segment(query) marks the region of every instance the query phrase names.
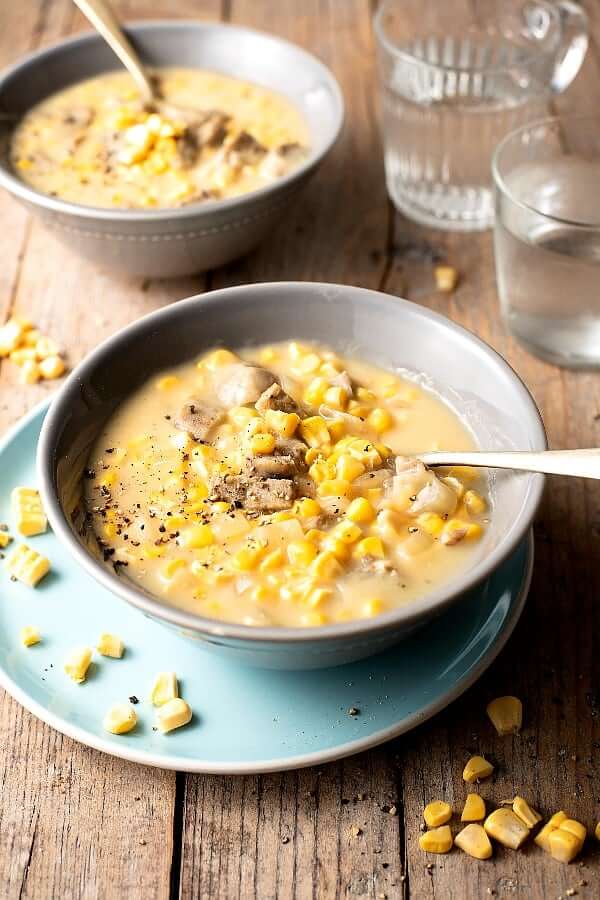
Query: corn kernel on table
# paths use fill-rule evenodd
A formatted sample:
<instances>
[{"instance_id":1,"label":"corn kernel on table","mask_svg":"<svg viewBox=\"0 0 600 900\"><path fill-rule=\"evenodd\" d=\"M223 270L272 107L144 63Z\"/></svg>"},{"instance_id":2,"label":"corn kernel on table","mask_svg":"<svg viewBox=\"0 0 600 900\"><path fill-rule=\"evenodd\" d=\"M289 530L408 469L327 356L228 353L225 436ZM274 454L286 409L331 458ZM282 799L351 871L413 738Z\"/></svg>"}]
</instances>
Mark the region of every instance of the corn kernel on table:
<instances>
[{"instance_id":1,"label":"corn kernel on table","mask_svg":"<svg viewBox=\"0 0 600 900\"><path fill-rule=\"evenodd\" d=\"M239 777L185 775L142 767L98 753L44 726L4 693L0 697L0 895L4 898L128 898L381 898L547 898L600 896L600 845L592 835L600 814L600 637L600 485L557 478L550 483L535 528L537 563L527 609L506 649L478 683L440 715L394 743L335 764L278 775ZM508 338L498 316L491 234L460 236L418 228L394 214L386 197L374 99L374 55L370 0L137 0L118 0L116 10L124 18L184 16L226 20L270 30L311 49L335 71L347 98L347 124L341 141L284 226L254 256L224 269L177 282L117 281L63 249L7 195L0 196L1 269L0 317L23 313L66 348L72 365L103 338L137 317L182 296L245 281L308 279L356 284L401 295L451 316L493 344L526 380L542 410L553 447L600 445L600 376L565 372L532 358ZM478 862L457 849L444 856L426 855L419 847L423 809L432 800L445 800L460 812L465 792L463 766L476 753L495 762L493 798L522 795L547 819L561 808L587 827L589 836L580 859L567 867L529 843L517 851L495 845L493 858ZM29 51L86 27L70 0L28 0L1 6L0 65L7 65ZM4 361L0 368L0 427L6 428L50 390L53 385L19 385L17 366ZM574 84L557 105L591 104L600 97L600 7L586 0L596 39ZM484 712L490 699L512 693L523 700L523 728L519 736L497 737ZM460 283L451 294L436 290L432 261L441 260L460 270Z\"/></svg>"}]
</instances>

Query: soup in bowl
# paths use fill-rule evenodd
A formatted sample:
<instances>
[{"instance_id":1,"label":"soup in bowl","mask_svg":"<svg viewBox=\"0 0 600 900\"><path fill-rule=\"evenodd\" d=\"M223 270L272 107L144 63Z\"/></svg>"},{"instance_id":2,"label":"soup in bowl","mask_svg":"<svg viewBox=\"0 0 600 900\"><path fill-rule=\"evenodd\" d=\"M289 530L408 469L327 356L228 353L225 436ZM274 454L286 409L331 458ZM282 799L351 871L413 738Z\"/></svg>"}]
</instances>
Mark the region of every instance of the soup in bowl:
<instances>
[{"instance_id":1,"label":"soup in bowl","mask_svg":"<svg viewBox=\"0 0 600 900\"><path fill-rule=\"evenodd\" d=\"M256 664L287 668L325 666L360 658L397 642L477 586L516 548L531 524L544 479L516 473L488 474L469 469L429 470L415 457L430 449L541 449L546 442L532 397L506 363L480 341L443 318L404 301L356 288L329 285L283 284L240 286L182 302L137 321L101 346L73 372L50 409L40 441L38 466L51 525L77 558L102 583L149 614L214 648Z\"/></svg>"}]
</instances>

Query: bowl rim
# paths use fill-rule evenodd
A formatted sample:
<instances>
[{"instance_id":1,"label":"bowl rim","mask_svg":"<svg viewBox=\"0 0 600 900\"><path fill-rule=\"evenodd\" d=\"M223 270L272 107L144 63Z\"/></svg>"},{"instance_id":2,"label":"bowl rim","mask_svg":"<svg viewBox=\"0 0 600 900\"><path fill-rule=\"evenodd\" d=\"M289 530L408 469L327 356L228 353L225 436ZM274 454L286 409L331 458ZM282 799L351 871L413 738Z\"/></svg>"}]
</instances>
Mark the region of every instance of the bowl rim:
<instances>
[{"instance_id":1,"label":"bowl rim","mask_svg":"<svg viewBox=\"0 0 600 900\"><path fill-rule=\"evenodd\" d=\"M543 475L530 475L523 506L516 522L517 526L474 566L420 599L373 618L311 627L251 626L213 619L169 605L146 593L133 582L116 574L87 550L71 529L54 486L54 448L64 419L71 405L71 394L79 392L94 371L123 346L172 315L197 305L201 315L216 307L223 314L229 302L256 303L258 297L275 292L330 291L350 292L372 306L391 303L454 332L490 359L511 380L530 412L529 431L536 449L547 449L547 439L541 415L529 390L510 364L496 351L473 333L442 315L405 299L361 287L320 282L269 282L238 285L192 296L149 313L126 326L103 341L74 368L53 398L43 423L37 450L37 470L44 507L53 530L81 566L105 587L145 613L218 643L224 640L297 644L356 637L365 638L400 627L404 628L440 612L489 577L490 573L514 551L529 529L541 499L545 480Z\"/></svg>"},{"instance_id":2,"label":"bowl rim","mask_svg":"<svg viewBox=\"0 0 600 900\"><path fill-rule=\"evenodd\" d=\"M11 171L10 165L0 164L0 185L19 199L54 213L122 224L137 222L147 224L175 221L183 223L191 219L209 217L218 212L226 213L242 209L250 201L267 199L312 172L322 161L337 142L345 120L345 108L342 90L331 70L313 54L296 44L269 32L225 22L189 19L150 19L124 22L124 32L135 36L137 32L159 31L166 28L189 32L192 28L203 31L220 30L266 39L302 55L308 63L318 71L332 93L336 107L332 133L329 138L318 151L311 147L307 159L289 173L262 187L235 197L209 201L180 207L170 207L145 210L126 210L90 206L50 196L28 185ZM74 48L87 43L103 42L103 38L96 32L87 30L25 55L0 72L0 95L7 81L25 76L30 65L48 57L68 53ZM119 69L120 64L115 56L115 70Z\"/></svg>"}]
</instances>

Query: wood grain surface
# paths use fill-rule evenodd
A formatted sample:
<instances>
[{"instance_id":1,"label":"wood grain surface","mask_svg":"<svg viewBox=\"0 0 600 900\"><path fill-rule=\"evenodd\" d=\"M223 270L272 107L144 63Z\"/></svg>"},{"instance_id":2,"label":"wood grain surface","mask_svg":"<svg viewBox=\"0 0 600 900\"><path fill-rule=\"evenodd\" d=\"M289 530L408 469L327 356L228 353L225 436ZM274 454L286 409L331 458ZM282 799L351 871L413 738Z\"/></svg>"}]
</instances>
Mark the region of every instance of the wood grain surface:
<instances>
[{"instance_id":1,"label":"wood grain surface","mask_svg":"<svg viewBox=\"0 0 600 900\"><path fill-rule=\"evenodd\" d=\"M498 766L493 779L480 792L496 800L522 792L546 815L563 807L592 829L600 816L600 571L600 485L556 478L549 484L536 527L536 566L530 599L517 630L498 660L471 690L440 715L405 737L371 752L317 769L257 777L188 776L138 767L85 748L41 724L4 693L0 698L0 898L48 900L167 898L351 898L432 898L460 900L490 896L528 900L600 896L600 854L591 837L580 863L563 867L533 846L520 853L499 850L492 861L477 862L456 851L444 857L426 857L418 848L422 810L426 801L440 796L460 808L466 792L460 775L468 754L481 751ZM542 411L552 447L600 445L600 378L595 374L569 373L535 360L508 338L499 318L490 235L451 235L421 228L393 215L385 193L377 122L371 8L365 0L122 0L115 7L124 19L173 16L224 19L270 30L311 49L335 71L347 98L347 121L338 146L285 222L256 254L221 270L176 282L116 280L63 249L7 195L0 195L0 318L24 311L66 347L73 365L103 337L144 313L189 294L240 282L286 279L327 280L379 288L441 311L485 338L507 358L529 385ZM85 26L69 0L19 0L0 7L0 65ZM19 386L11 363L0 365L0 428L8 427L51 387ZM520 737L498 739L484 715L489 698L513 692L524 700L525 722ZM597 38L575 83L557 106L594 108L600 97L600 64ZM450 298L435 291L432 257L445 259L461 271L460 286ZM595 36L600 39L600 8L590 0L588 7Z\"/></svg>"}]
</instances>

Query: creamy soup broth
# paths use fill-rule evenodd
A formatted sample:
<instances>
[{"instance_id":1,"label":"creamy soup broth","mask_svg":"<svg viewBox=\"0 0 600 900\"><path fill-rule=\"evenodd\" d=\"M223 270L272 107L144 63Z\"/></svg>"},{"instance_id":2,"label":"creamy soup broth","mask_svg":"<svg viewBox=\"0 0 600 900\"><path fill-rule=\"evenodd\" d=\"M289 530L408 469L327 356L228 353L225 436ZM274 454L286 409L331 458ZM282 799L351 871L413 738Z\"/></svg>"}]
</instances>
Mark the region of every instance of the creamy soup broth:
<instances>
[{"instance_id":1,"label":"creamy soup broth","mask_svg":"<svg viewBox=\"0 0 600 900\"><path fill-rule=\"evenodd\" d=\"M487 523L486 486L474 469L442 470L440 479L410 456L428 449L474 449L474 439L455 413L432 393L392 373L354 359L346 359L324 348L291 342L232 354L222 348L152 379L123 404L107 424L91 456L86 481L88 511L108 564L165 602L212 618L253 625L310 626L374 616L417 600L471 565Z\"/></svg>"},{"instance_id":2,"label":"creamy soup broth","mask_svg":"<svg viewBox=\"0 0 600 900\"><path fill-rule=\"evenodd\" d=\"M31 109L15 130L11 147L12 166L21 179L41 192L84 205L99 207L135 208L168 207L236 196L262 187L294 169L307 156L308 132L300 112L281 94L227 76L203 70L168 68L155 72L164 102L153 112L145 109L129 75L124 72L106 73L56 93Z\"/></svg>"}]
</instances>

